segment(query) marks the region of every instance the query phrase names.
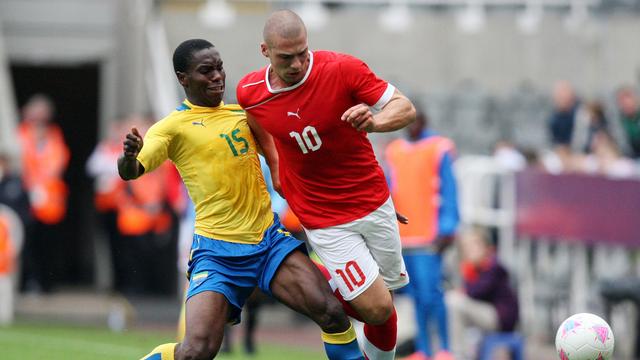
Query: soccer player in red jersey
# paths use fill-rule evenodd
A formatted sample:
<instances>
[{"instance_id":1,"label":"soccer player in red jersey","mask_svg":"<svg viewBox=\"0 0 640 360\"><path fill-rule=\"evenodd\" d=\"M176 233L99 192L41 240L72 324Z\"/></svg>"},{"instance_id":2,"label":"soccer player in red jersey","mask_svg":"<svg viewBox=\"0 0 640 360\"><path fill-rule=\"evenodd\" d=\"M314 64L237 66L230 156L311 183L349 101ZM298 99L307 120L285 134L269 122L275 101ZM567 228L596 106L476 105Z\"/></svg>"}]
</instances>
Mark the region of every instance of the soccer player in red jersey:
<instances>
[{"instance_id":1,"label":"soccer player in red jersey","mask_svg":"<svg viewBox=\"0 0 640 360\"><path fill-rule=\"evenodd\" d=\"M400 129L415 119L415 109L411 102L392 85L377 77L363 61L348 55L327 51L309 51L306 29L300 17L289 9L273 12L266 22L263 33L262 54L270 60L270 65L245 76L237 86L237 100L247 112L248 121L264 151L271 169L275 189L279 188L304 227L310 243L330 273L342 296L366 324L364 349L369 359L392 359L395 352L397 320L390 291L406 285L409 281L402 256L396 215L383 172L376 160L366 132L386 132Z\"/></svg>"}]
</instances>

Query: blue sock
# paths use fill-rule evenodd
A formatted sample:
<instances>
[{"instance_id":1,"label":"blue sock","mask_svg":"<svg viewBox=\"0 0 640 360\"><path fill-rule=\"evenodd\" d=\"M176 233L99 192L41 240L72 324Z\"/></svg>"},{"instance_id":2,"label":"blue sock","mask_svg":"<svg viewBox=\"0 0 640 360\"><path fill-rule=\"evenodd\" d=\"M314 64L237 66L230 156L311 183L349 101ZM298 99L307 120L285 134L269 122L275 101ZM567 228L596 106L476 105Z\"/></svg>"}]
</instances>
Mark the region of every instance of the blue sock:
<instances>
[{"instance_id":1,"label":"blue sock","mask_svg":"<svg viewBox=\"0 0 640 360\"><path fill-rule=\"evenodd\" d=\"M322 332L322 337L324 344L326 354L329 360L363 360L365 359L357 343L355 331L351 323L349 329L344 332L331 334Z\"/></svg>"}]
</instances>

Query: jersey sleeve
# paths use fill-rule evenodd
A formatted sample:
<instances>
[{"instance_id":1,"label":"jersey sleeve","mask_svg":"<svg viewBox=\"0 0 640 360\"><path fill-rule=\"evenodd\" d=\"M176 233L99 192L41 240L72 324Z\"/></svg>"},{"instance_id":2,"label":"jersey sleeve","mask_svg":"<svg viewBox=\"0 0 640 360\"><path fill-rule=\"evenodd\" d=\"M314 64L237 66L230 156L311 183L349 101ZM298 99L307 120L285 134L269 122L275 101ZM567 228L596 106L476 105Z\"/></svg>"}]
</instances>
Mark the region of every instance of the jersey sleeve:
<instances>
[{"instance_id":1,"label":"jersey sleeve","mask_svg":"<svg viewBox=\"0 0 640 360\"><path fill-rule=\"evenodd\" d=\"M247 106L244 98L245 94L242 87L246 77L239 81L236 87L236 100L238 104L239 105L243 108Z\"/></svg>"},{"instance_id":2,"label":"jersey sleeve","mask_svg":"<svg viewBox=\"0 0 640 360\"><path fill-rule=\"evenodd\" d=\"M246 74L239 82L236 87L236 100L241 107L244 108L253 105L249 103L255 91L254 85L258 85L262 79L261 80L257 72Z\"/></svg>"},{"instance_id":3,"label":"jersey sleeve","mask_svg":"<svg viewBox=\"0 0 640 360\"><path fill-rule=\"evenodd\" d=\"M162 120L151 126L145 135L144 138L143 148L138 155L137 160L142 164L145 169L145 173L151 172L161 165L169 157L169 148L173 135L171 129L166 120Z\"/></svg>"},{"instance_id":4,"label":"jersey sleeve","mask_svg":"<svg viewBox=\"0 0 640 360\"><path fill-rule=\"evenodd\" d=\"M350 90L353 97L358 100L367 104L377 110L381 110L391 98L395 90L395 87L379 77L362 61L354 57L346 56L341 63L342 77Z\"/></svg>"}]
</instances>

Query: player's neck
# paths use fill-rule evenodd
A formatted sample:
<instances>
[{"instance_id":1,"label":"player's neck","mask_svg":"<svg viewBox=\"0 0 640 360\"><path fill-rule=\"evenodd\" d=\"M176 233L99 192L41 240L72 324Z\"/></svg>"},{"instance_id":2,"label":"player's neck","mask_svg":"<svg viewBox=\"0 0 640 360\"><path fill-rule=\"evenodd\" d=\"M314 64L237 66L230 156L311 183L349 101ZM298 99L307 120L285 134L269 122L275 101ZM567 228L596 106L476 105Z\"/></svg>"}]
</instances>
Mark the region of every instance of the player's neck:
<instances>
[{"instance_id":1,"label":"player's neck","mask_svg":"<svg viewBox=\"0 0 640 360\"><path fill-rule=\"evenodd\" d=\"M273 90L277 90L289 87L291 85L284 82L277 74L273 69L274 68L269 68L268 80L270 86Z\"/></svg>"}]
</instances>

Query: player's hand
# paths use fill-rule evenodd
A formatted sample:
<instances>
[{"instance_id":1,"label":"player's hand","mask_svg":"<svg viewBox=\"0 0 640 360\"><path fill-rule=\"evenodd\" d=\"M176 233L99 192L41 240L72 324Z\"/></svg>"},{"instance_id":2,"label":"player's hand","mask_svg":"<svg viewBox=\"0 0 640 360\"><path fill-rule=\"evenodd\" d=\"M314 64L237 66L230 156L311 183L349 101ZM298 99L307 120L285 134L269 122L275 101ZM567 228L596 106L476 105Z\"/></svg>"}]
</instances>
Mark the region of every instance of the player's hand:
<instances>
[{"instance_id":1,"label":"player's hand","mask_svg":"<svg viewBox=\"0 0 640 360\"><path fill-rule=\"evenodd\" d=\"M135 159L139 153L143 146L143 140L136 127L131 128L131 132L126 135L126 139L123 143L123 150L125 158L131 158Z\"/></svg>"},{"instance_id":2,"label":"player's hand","mask_svg":"<svg viewBox=\"0 0 640 360\"><path fill-rule=\"evenodd\" d=\"M403 224L407 224L409 223L409 219L405 216L401 214L396 211L396 217L399 222Z\"/></svg>"},{"instance_id":3,"label":"player's hand","mask_svg":"<svg viewBox=\"0 0 640 360\"><path fill-rule=\"evenodd\" d=\"M372 113L368 106L364 104L358 104L346 110L341 117L341 120L347 122L357 130L360 131L372 132L374 129L374 118Z\"/></svg>"}]
</instances>

